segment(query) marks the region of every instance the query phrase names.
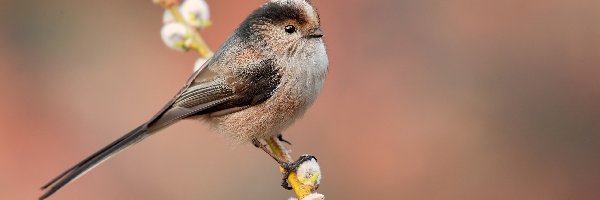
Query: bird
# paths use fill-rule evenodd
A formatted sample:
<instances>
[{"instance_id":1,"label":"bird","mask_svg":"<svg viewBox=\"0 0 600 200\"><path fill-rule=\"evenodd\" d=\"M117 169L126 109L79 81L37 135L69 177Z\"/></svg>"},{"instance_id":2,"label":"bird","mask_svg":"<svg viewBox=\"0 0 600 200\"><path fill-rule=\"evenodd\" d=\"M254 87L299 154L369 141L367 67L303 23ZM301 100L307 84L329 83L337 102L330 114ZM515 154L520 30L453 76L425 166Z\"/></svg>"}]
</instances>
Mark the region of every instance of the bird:
<instances>
[{"instance_id":1,"label":"bird","mask_svg":"<svg viewBox=\"0 0 600 200\"><path fill-rule=\"evenodd\" d=\"M58 176L42 187L45 192L39 199L45 199L110 157L130 146L179 121L188 119L204 121L216 132L238 143L251 143L266 150L259 140L280 135L295 121L302 116L317 97L323 86L327 74L329 62L321 28L319 15L311 0L271 0L264 3L248 15L235 31L226 39L212 57L205 62L200 69L195 71L182 88L163 108L147 121L123 136L78 163ZM287 169L297 166L297 162L286 163L277 161ZM304 157L297 161L308 160Z\"/></svg>"}]
</instances>

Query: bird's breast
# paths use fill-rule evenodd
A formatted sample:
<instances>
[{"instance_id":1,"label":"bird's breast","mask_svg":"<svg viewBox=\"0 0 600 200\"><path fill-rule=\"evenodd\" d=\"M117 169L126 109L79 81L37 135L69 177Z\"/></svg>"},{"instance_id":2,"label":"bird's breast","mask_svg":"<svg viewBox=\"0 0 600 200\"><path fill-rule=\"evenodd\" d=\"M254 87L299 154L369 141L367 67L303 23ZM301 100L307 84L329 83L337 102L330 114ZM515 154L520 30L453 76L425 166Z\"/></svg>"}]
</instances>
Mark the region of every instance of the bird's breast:
<instances>
[{"instance_id":1,"label":"bird's breast","mask_svg":"<svg viewBox=\"0 0 600 200\"><path fill-rule=\"evenodd\" d=\"M236 142L247 142L254 138L266 138L280 133L292 124L295 120L303 115L307 109L314 101L322 88L327 70L328 62L324 47L317 49L309 54L300 56L295 59L280 60L277 64L279 65L278 70L281 77L279 84L272 94L270 98L261 103L233 113L222 116L212 118L209 120L213 126L218 132L226 135L231 138Z\"/></svg>"}]
</instances>

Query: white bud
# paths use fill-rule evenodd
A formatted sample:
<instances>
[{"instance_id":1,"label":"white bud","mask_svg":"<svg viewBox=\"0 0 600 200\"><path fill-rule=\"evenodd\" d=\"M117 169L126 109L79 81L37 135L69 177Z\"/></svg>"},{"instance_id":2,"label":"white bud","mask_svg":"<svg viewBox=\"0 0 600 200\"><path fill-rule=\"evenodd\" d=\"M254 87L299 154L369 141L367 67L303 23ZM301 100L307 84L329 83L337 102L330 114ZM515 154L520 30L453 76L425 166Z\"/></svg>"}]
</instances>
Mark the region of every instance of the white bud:
<instances>
[{"instance_id":1,"label":"white bud","mask_svg":"<svg viewBox=\"0 0 600 200\"><path fill-rule=\"evenodd\" d=\"M317 193L313 193L303 198L303 200L324 200L325 198L326 197L322 194Z\"/></svg>"},{"instance_id":2,"label":"white bud","mask_svg":"<svg viewBox=\"0 0 600 200\"><path fill-rule=\"evenodd\" d=\"M179 9L181 13L184 20L191 26L198 28L202 28L210 25L210 20L209 22L210 14L208 4L203 0L186 0L181 4Z\"/></svg>"},{"instance_id":3,"label":"white bud","mask_svg":"<svg viewBox=\"0 0 600 200\"><path fill-rule=\"evenodd\" d=\"M167 23L175 22L176 20L172 13L167 8L163 14L163 19L162 17L163 24L169 24Z\"/></svg>"},{"instance_id":4,"label":"white bud","mask_svg":"<svg viewBox=\"0 0 600 200\"><path fill-rule=\"evenodd\" d=\"M191 31L186 25L179 23L175 22L171 22L162 26L161 33L161 37L166 46L178 50L185 50L191 41Z\"/></svg>"},{"instance_id":5,"label":"white bud","mask_svg":"<svg viewBox=\"0 0 600 200\"><path fill-rule=\"evenodd\" d=\"M325 196L321 194L317 193L313 193L311 194L310 194L304 197L302 200L324 200L325 198ZM294 197L290 197L292 198L289 198L289 200L298 200L298 199Z\"/></svg>"},{"instance_id":6,"label":"white bud","mask_svg":"<svg viewBox=\"0 0 600 200\"><path fill-rule=\"evenodd\" d=\"M305 162L300 165L297 170L297 175L298 179L302 184L307 185L314 187L317 187L320 183L322 176L319 164L317 162L314 158L310 160Z\"/></svg>"},{"instance_id":7,"label":"white bud","mask_svg":"<svg viewBox=\"0 0 600 200\"><path fill-rule=\"evenodd\" d=\"M201 69L201 68L207 60L208 59L202 58L198 58L195 63L194 66L194 72Z\"/></svg>"}]
</instances>

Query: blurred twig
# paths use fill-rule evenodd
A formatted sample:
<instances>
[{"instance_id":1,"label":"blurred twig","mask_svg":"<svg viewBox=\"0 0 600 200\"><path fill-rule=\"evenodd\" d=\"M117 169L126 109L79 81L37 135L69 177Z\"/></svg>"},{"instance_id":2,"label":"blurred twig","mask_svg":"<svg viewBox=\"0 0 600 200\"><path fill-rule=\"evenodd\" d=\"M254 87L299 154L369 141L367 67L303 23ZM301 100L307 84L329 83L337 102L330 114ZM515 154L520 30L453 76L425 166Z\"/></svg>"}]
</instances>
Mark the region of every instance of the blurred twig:
<instances>
[{"instance_id":1,"label":"blurred twig","mask_svg":"<svg viewBox=\"0 0 600 200\"><path fill-rule=\"evenodd\" d=\"M191 30L190 40L191 42L187 44L187 48L194 49L199 53L201 57L208 59L208 58L212 57L213 53L208 46L195 27L189 27L189 30ZM187 24L184 19L179 9L179 0L153 0L155 3L160 5L169 11L175 19L175 21L183 24ZM206 23L209 24L211 23Z\"/></svg>"}]
</instances>

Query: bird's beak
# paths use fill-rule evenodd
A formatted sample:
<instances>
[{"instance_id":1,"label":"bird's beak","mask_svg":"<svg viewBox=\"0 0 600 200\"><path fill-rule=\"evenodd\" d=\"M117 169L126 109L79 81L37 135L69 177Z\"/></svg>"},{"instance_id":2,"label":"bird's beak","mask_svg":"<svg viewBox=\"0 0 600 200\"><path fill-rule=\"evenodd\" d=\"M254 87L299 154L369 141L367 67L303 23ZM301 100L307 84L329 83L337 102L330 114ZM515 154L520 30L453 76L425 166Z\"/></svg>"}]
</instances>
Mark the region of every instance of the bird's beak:
<instances>
[{"instance_id":1,"label":"bird's beak","mask_svg":"<svg viewBox=\"0 0 600 200\"><path fill-rule=\"evenodd\" d=\"M310 38L319 38L323 37L324 34L323 33L320 28L316 28L314 29L313 29L309 35Z\"/></svg>"}]
</instances>

